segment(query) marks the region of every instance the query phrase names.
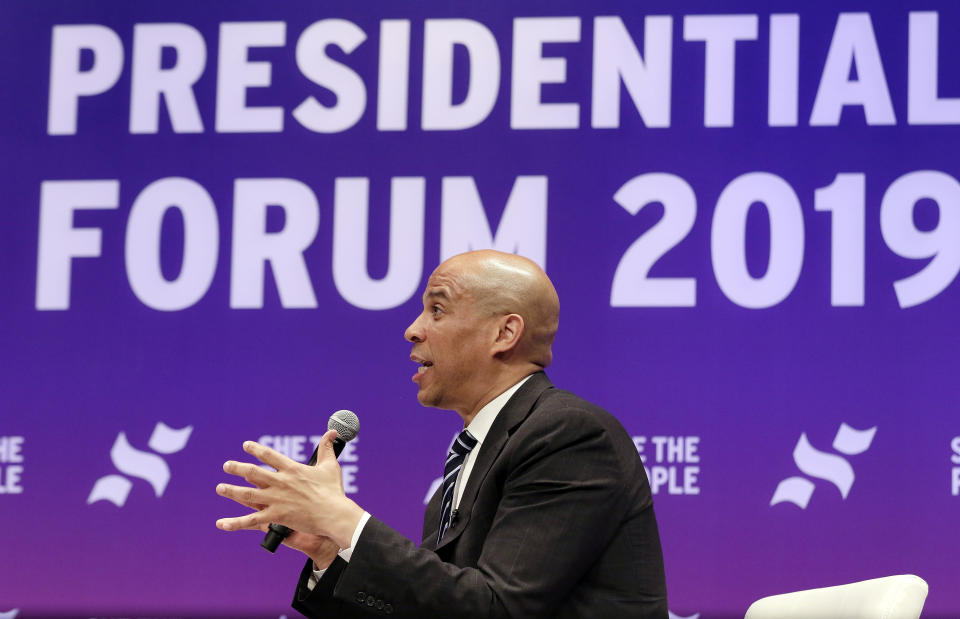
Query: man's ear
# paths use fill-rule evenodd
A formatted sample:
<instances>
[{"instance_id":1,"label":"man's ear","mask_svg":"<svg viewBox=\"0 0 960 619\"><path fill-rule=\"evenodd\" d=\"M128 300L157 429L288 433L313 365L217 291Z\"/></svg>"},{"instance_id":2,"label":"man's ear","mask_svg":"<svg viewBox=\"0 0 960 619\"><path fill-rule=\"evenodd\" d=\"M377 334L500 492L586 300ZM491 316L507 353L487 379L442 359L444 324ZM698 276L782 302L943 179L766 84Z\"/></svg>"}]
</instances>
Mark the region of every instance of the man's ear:
<instances>
[{"instance_id":1,"label":"man's ear","mask_svg":"<svg viewBox=\"0 0 960 619\"><path fill-rule=\"evenodd\" d=\"M498 331L493 349L495 354L502 354L516 349L522 337L525 327L523 317L517 314L508 314L500 318L498 325Z\"/></svg>"}]
</instances>

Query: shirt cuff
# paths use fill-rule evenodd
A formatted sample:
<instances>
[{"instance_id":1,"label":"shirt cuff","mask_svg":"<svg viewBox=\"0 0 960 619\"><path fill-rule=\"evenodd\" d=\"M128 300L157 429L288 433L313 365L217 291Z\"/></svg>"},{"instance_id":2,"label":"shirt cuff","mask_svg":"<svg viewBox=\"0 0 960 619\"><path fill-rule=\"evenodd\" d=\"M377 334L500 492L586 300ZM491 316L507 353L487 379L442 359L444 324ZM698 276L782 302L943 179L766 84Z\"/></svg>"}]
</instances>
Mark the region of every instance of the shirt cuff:
<instances>
[{"instance_id":1,"label":"shirt cuff","mask_svg":"<svg viewBox=\"0 0 960 619\"><path fill-rule=\"evenodd\" d=\"M365 510L353 533L350 546L348 548L342 549L338 553L340 557L349 563L353 551L358 541L364 527L371 515Z\"/></svg>"},{"instance_id":2,"label":"shirt cuff","mask_svg":"<svg viewBox=\"0 0 960 619\"><path fill-rule=\"evenodd\" d=\"M339 551L338 556L348 563L352 555L353 550L356 545L364 527L371 515L365 510L353 533L350 546ZM321 569L314 569L307 583L307 589L312 591L322 576L326 572L327 568Z\"/></svg>"}]
</instances>

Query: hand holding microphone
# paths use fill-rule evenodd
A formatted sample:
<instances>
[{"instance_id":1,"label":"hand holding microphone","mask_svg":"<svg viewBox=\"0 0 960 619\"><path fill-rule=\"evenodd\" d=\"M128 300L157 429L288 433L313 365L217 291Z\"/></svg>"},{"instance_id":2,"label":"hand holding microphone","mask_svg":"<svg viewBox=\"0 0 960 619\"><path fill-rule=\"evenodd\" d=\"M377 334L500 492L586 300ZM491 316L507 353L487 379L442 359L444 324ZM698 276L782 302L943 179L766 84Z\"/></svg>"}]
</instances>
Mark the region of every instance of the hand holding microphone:
<instances>
[{"instance_id":1,"label":"hand holding microphone","mask_svg":"<svg viewBox=\"0 0 960 619\"><path fill-rule=\"evenodd\" d=\"M256 511L245 516L218 519L216 525L223 530L256 529L263 530L270 523L282 523L307 535L329 538L341 548L349 546L352 532L364 511L344 494L340 470L335 458L339 455L347 441L354 439L358 430L358 419L351 411L338 411L329 418L328 429L337 431L325 434L309 465L299 463L276 451L252 441L244 442L243 450L277 470L270 471L251 463L229 461L224 464L224 472L242 477L256 487L220 484L216 492ZM277 530L274 526L268 532L263 546L272 552L290 530L285 526Z\"/></svg>"},{"instance_id":2,"label":"hand holding microphone","mask_svg":"<svg viewBox=\"0 0 960 619\"><path fill-rule=\"evenodd\" d=\"M337 437L333 442L334 456L338 458L346 444L357 436L359 428L359 422L356 414L348 410L339 410L332 414L328 421L328 430L337 430ZM273 554L283 540L291 534L292 529L282 525L271 523L262 543L261 546ZM315 467L318 456L319 445L315 449L307 465Z\"/></svg>"}]
</instances>

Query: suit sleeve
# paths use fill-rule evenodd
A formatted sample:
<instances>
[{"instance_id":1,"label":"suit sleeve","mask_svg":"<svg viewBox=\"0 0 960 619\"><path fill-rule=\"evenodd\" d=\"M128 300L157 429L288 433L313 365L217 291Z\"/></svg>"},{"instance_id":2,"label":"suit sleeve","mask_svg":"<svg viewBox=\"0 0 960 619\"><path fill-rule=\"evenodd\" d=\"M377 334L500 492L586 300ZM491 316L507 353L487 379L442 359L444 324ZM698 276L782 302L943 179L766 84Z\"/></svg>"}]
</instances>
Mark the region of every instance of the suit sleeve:
<instances>
[{"instance_id":1,"label":"suit sleeve","mask_svg":"<svg viewBox=\"0 0 960 619\"><path fill-rule=\"evenodd\" d=\"M356 616L345 609L342 602L334 598L333 593L338 580L348 563L337 556L311 591L307 585L313 570L313 561L308 558L301 572L293 598L292 607L307 617L349 617Z\"/></svg>"},{"instance_id":2,"label":"suit sleeve","mask_svg":"<svg viewBox=\"0 0 960 619\"><path fill-rule=\"evenodd\" d=\"M485 482L502 484L502 498L491 523L477 567L460 567L443 561L434 551L420 548L374 517L370 519L361 535L351 561L331 576L332 600L340 604L339 615L314 613L307 616L363 616L390 614L401 617L540 617L552 615L613 537L625 510L624 471L634 471L634 465L625 463L623 449L614 448L607 425L585 410L564 411L564 415L544 416L548 420L522 424L503 455L505 461L498 478ZM332 605L315 610L334 610Z\"/></svg>"}]
</instances>

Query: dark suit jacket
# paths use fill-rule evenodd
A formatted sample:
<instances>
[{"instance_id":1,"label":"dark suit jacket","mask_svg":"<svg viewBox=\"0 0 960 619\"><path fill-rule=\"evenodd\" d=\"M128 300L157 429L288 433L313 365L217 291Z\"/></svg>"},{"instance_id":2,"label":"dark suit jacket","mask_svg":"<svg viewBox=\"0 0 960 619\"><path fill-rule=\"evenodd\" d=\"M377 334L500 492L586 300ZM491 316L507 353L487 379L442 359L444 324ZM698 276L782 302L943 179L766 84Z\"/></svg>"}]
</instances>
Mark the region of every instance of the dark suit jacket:
<instances>
[{"instance_id":1,"label":"dark suit jacket","mask_svg":"<svg viewBox=\"0 0 960 619\"><path fill-rule=\"evenodd\" d=\"M387 614L403 617L466 618L470 617L647 618L667 619L667 603L661 549L649 485L635 446L619 422L608 413L570 393L555 389L544 373L536 373L515 393L495 420L481 448L459 504L459 517L437 547L440 490L428 504L420 548L373 516L366 524L348 564L338 558L311 592L305 587L313 565L308 560L297 586L292 606L309 617L364 617Z\"/></svg>"}]
</instances>

